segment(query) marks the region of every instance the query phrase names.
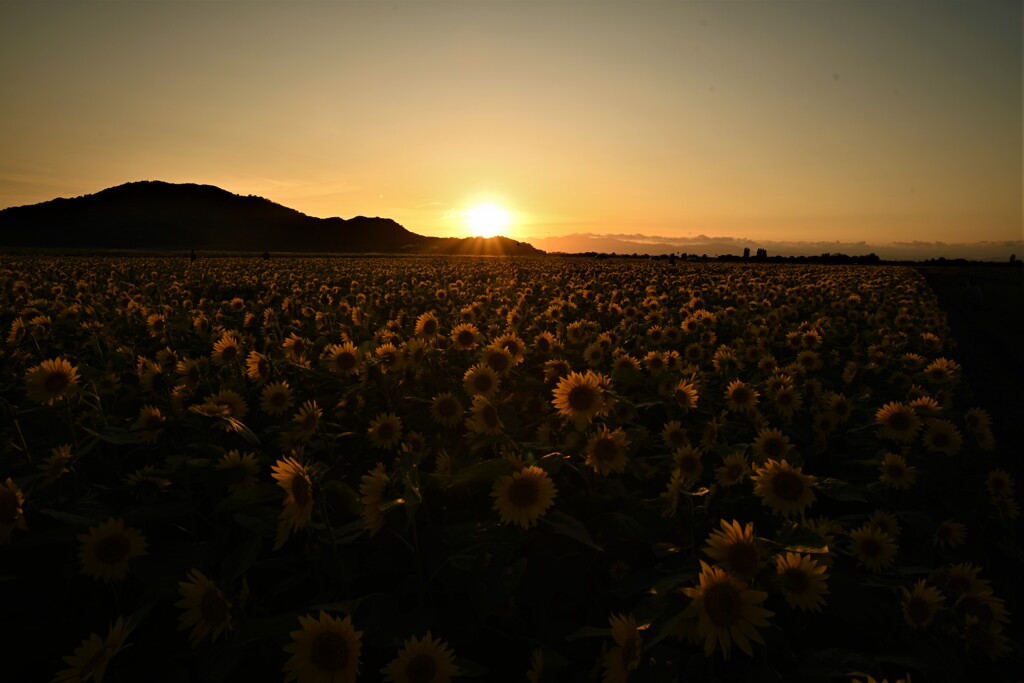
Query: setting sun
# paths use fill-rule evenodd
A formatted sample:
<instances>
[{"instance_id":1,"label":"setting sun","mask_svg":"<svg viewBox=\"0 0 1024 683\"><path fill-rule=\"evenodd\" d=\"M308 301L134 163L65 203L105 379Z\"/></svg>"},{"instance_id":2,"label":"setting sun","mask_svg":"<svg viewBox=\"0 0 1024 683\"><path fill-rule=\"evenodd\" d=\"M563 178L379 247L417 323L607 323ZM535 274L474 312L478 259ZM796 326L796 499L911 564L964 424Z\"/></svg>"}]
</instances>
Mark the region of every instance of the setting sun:
<instances>
[{"instance_id":1,"label":"setting sun","mask_svg":"<svg viewBox=\"0 0 1024 683\"><path fill-rule=\"evenodd\" d=\"M496 205L488 203L476 205L465 211L465 218L466 224L473 236L482 237L492 237L501 234L511 221L508 211Z\"/></svg>"}]
</instances>

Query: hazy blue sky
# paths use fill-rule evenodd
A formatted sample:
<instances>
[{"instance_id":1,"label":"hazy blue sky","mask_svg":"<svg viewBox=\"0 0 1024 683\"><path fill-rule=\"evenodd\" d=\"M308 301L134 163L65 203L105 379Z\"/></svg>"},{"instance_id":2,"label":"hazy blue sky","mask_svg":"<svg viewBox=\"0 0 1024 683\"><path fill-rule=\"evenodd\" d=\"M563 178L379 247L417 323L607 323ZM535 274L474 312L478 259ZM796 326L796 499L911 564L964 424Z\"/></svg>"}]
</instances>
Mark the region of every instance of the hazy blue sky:
<instances>
[{"instance_id":1,"label":"hazy blue sky","mask_svg":"<svg viewBox=\"0 0 1024 683\"><path fill-rule=\"evenodd\" d=\"M3 0L0 4L0 208L83 194L128 181L147 179L214 184L240 194L258 194L316 216L385 215L422 234L464 234L463 211L482 200L501 204L512 214L507 233L516 237L608 232L679 236L700 234L786 240L1022 240L1022 5L1019 0L943 1L782 0L703 2L503 2L50 2Z\"/></svg>"}]
</instances>

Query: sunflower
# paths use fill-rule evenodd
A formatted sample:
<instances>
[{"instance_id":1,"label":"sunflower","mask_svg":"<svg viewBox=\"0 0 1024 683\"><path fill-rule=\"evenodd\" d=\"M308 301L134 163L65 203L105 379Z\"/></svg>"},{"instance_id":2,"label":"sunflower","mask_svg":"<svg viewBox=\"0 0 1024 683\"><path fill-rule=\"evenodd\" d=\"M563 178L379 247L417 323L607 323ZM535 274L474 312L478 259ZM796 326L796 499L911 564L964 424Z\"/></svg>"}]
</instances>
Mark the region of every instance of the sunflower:
<instances>
[{"instance_id":1,"label":"sunflower","mask_svg":"<svg viewBox=\"0 0 1024 683\"><path fill-rule=\"evenodd\" d=\"M648 371L652 375L658 375L664 371L665 367L664 357L662 353L657 351L652 350L645 355L643 361Z\"/></svg>"},{"instance_id":2,"label":"sunflower","mask_svg":"<svg viewBox=\"0 0 1024 683\"><path fill-rule=\"evenodd\" d=\"M44 361L40 364L29 369L24 376L27 396L30 400L43 404L50 405L73 394L78 388L78 375L77 368L64 358L56 358Z\"/></svg>"},{"instance_id":3,"label":"sunflower","mask_svg":"<svg viewBox=\"0 0 1024 683\"><path fill-rule=\"evenodd\" d=\"M260 396L260 407L263 412L272 415L279 415L285 412L291 408L294 400L292 391L287 381L283 380L266 385L262 390Z\"/></svg>"},{"instance_id":4,"label":"sunflower","mask_svg":"<svg viewBox=\"0 0 1024 683\"><path fill-rule=\"evenodd\" d=\"M229 481L228 490L234 492L246 489L256 484L260 471L260 467L254 454L249 452L241 453L237 450L229 450L216 463L215 468L225 473Z\"/></svg>"},{"instance_id":5,"label":"sunflower","mask_svg":"<svg viewBox=\"0 0 1024 683\"><path fill-rule=\"evenodd\" d=\"M359 489L360 501L364 506L362 514L364 528L369 529L371 537L377 534L384 525L384 508L395 503L400 504L404 502L396 487L397 483L388 475L383 464L379 462L376 467L367 474L362 476Z\"/></svg>"},{"instance_id":6,"label":"sunflower","mask_svg":"<svg viewBox=\"0 0 1024 683\"><path fill-rule=\"evenodd\" d=\"M898 441L911 441L921 423L911 407L899 402L891 402L886 404L876 412L876 422L880 427L883 436Z\"/></svg>"},{"instance_id":7,"label":"sunflower","mask_svg":"<svg viewBox=\"0 0 1024 683\"><path fill-rule=\"evenodd\" d=\"M216 366L226 366L237 360L241 353L241 344L237 337L230 333L226 333L214 343L211 355L211 359Z\"/></svg>"},{"instance_id":8,"label":"sunflower","mask_svg":"<svg viewBox=\"0 0 1024 683\"><path fill-rule=\"evenodd\" d=\"M305 402L296 414L292 417L293 433L300 441L306 440L314 434L319 425L323 412L315 400L310 400Z\"/></svg>"},{"instance_id":9,"label":"sunflower","mask_svg":"<svg viewBox=\"0 0 1024 683\"><path fill-rule=\"evenodd\" d=\"M935 587L927 586L924 579L919 579L912 590L908 591L905 587L901 587L902 597L902 609L905 620L913 628L918 629L927 627L943 604L945 599Z\"/></svg>"},{"instance_id":10,"label":"sunflower","mask_svg":"<svg viewBox=\"0 0 1024 683\"><path fill-rule=\"evenodd\" d=\"M686 430L678 420L670 420L663 426L661 434L663 441L668 448L674 450L689 444Z\"/></svg>"},{"instance_id":11,"label":"sunflower","mask_svg":"<svg viewBox=\"0 0 1024 683\"><path fill-rule=\"evenodd\" d=\"M453 394L449 392L444 392L433 397L430 410L432 419L442 426L449 427L454 427L460 423L465 409L460 400Z\"/></svg>"},{"instance_id":12,"label":"sunflower","mask_svg":"<svg viewBox=\"0 0 1024 683\"><path fill-rule=\"evenodd\" d=\"M640 665L643 645L637 623L631 615L614 614L609 617L612 637L616 645L606 652L603 657L604 673L601 683L625 683L630 673Z\"/></svg>"},{"instance_id":13,"label":"sunflower","mask_svg":"<svg viewBox=\"0 0 1024 683\"><path fill-rule=\"evenodd\" d=\"M558 384L553 391L553 405L560 413L575 421L578 426L591 421L597 416L605 414L607 410L607 404L605 394L607 379L600 375L588 370L585 374L574 372L559 380Z\"/></svg>"},{"instance_id":14,"label":"sunflower","mask_svg":"<svg viewBox=\"0 0 1024 683\"><path fill-rule=\"evenodd\" d=\"M956 426L948 420L928 419L926 423L926 429L922 440L928 451L954 455L959 452L962 442L962 437Z\"/></svg>"},{"instance_id":15,"label":"sunflower","mask_svg":"<svg viewBox=\"0 0 1024 683\"><path fill-rule=\"evenodd\" d=\"M738 484L749 474L750 470L746 454L741 452L731 454L723 458L723 464L716 469L716 480L719 485L728 487Z\"/></svg>"},{"instance_id":16,"label":"sunflower","mask_svg":"<svg viewBox=\"0 0 1024 683\"><path fill-rule=\"evenodd\" d=\"M717 567L709 565L701 560L701 572L698 586L681 590L693 600L683 613L684 618L697 620L697 636L704 640L705 655L709 656L719 647L725 660L730 657L733 641L747 656L753 656L750 640L763 644L763 640L755 627L768 627L767 618L774 614L760 606L767 597L767 593L750 589L739 580Z\"/></svg>"},{"instance_id":17,"label":"sunflower","mask_svg":"<svg viewBox=\"0 0 1024 683\"><path fill-rule=\"evenodd\" d=\"M130 559L146 554L146 539L137 529L126 526L122 519L110 518L105 522L90 528L89 533L76 535L80 542L79 556L83 573L96 579L110 582L123 580L127 573Z\"/></svg>"},{"instance_id":18,"label":"sunflower","mask_svg":"<svg viewBox=\"0 0 1024 683\"><path fill-rule=\"evenodd\" d=\"M425 339L432 339L438 335L439 329L439 322L436 316L431 312L427 312L420 315L417 319L414 329L414 334Z\"/></svg>"},{"instance_id":19,"label":"sunflower","mask_svg":"<svg viewBox=\"0 0 1024 683\"><path fill-rule=\"evenodd\" d=\"M754 389L737 378L729 384L725 393L729 409L736 412L751 412L757 404L760 394Z\"/></svg>"},{"instance_id":20,"label":"sunflower","mask_svg":"<svg viewBox=\"0 0 1024 683\"><path fill-rule=\"evenodd\" d=\"M502 477L494 484L491 496L495 499L493 507L498 513L503 523L514 523L524 529L532 527L554 502L557 490L554 484L543 469L535 466L529 466L519 471Z\"/></svg>"},{"instance_id":21,"label":"sunflower","mask_svg":"<svg viewBox=\"0 0 1024 683\"><path fill-rule=\"evenodd\" d=\"M501 348L507 351L513 359L513 364L519 364L525 359L526 344L518 335L513 332L509 332L494 339L490 346L497 348Z\"/></svg>"},{"instance_id":22,"label":"sunflower","mask_svg":"<svg viewBox=\"0 0 1024 683\"><path fill-rule=\"evenodd\" d=\"M684 413L695 408L699 397L698 391L693 384L684 380L678 383L673 392L673 396L677 405L681 408Z\"/></svg>"},{"instance_id":23,"label":"sunflower","mask_svg":"<svg viewBox=\"0 0 1024 683\"><path fill-rule=\"evenodd\" d=\"M915 483L917 474L917 467L909 466L904 456L888 452L883 458L880 468L879 480L885 485L894 489L907 489Z\"/></svg>"},{"instance_id":24,"label":"sunflower","mask_svg":"<svg viewBox=\"0 0 1024 683\"><path fill-rule=\"evenodd\" d=\"M829 594L826 582L828 578L826 566L818 563L809 555L788 552L776 556L776 570L782 589L784 598L791 607L805 611L820 612L826 600L823 596Z\"/></svg>"},{"instance_id":25,"label":"sunflower","mask_svg":"<svg viewBox=\"0 0 1024 683\"><path fill-rule=\"evenodd\" d=\"M335 618L320 610L318 619L311 616L299 616L300 630L289 633L293 641L284 647L284 651L292 654L284 668L286 682L295 681L299 683L355 683L359 670L363 632L355 630L351 622L351 615L343 619Z\"/></svg>"},{"instance_id":26,"label":"sunflower","mask_svg":"<svg viewBox=\"0 0 1024 683\"><path fill-rule=\"evenodd\" d=\"M63 444L52 449L50 454L38 468L44 473L44 483L49 484L59 479L62 475L71 471L69 466L73 457L70 444ZM0 516L3 517L3 511L7 509L2 502L0 502ZM3 490L0 486L0 500L2 501ZM4 522L0 519L0 530Z\"/></svg>"},{"instance_id":27,"label":"sunflower","mask_svg":"<svg viewBox=\"0 0 1024 683\"><path fill-rule=\"evenodd\" d=\"M515 363L513 356L504 348L491 346L483 351L481 358L481 365L491 368L498 377L505 377L513 367Z\"/></svg>"},{"instance_id":28,"label":"sunflower","mask_svg":"<svg viewBox=\"0 0 1024 683\"><path fill-rule=\"evenodd\" d=\"M704 469L702 459L703 453L701 449L689 445L685 445L677 449L673 455L675 470L680 473L684 480L688 482L692 482L698 479L702 474Z\"/></svg>"},{"instance_id":29,"label":"sunflower","mask_svg":"<svg viewBox=\"0 0 1024 683\"><path fill-rule=\"evenodd\" d=\"M207 397L202 406L194 406L190 408L195 412L213 417L223 418L217 422L217 426L224 431L237 431L239 422L248 414L248 407L241 395L230 389L224 389Z\"/></svg>"},{"instance_id":30,"label":"sunflower","mask_svg":"<svg viewBox=\"0 0 1024 683\"><path fill-rule=\"evenodd\" d=\"M407 639L395 659L381 669L387 681L394 683L450 683L452 677L460 675L461 671L454 663L454 655L445 641L433 637L429 630L422 638L411 637Z\"/></svg>"},{"instance_id":31,"label":"sunflower","mask_svg":"<svg viewBox=\"0 0 1024 683\"><path fill-rule=\"evenodd\" d=\"M477 346L480 333L477 327L471 323L462 323L454 328L451 333L451 338L452 346L458 350L474 350Z\"/></svg>"},{"instance_id":32,"label":"sunflower","mask_svg":"<svg viewBox=\"0 0 1024 683\"><path fill-rule=\"evenodd\" d=\"M402 356L397 347L393 343L387 342L381 344L374 349L374 355L376 359L378 368L382 373L387 374L391 372L396 372L402 369L401 361Z\"/></svg>"},{"instance_id":33,"label":"sunflower","mask_svg":"<svg viewBox=\"0 0 1024 683\"><path fill-rule=\"evenodd\" d=\"M472 399L471 411L470 416L466 418L465 423L467 430L477 435L496 435L501 434L504 427L497 410L485 397L476 394Z\"/></svg>"},{"instance_id":34,"label":"sunflower","mask_svg":"<svg viewBox=\"0 0 1024 683\"><path fill-rule=\"evenodd\" d=\"M301 364L310 345L308 340L300 337L293 332L282 343L282 349L291 361L297 363Z\"/></svg>"},{"instance_id":35,"label":"sunflower","mask_svg":"<svg viewBox=\"0 0 1024 683\"><path fill-rule=\"evenodd\" d=\"M269 379L271 368L269 359L264 355L254 350L249 353L246 359L246 375L250 380L258 382L264 382Z\"/></svg>"},{"instance_id":36,"label":"sunflower","mask_svg":"<svg viewBox=\"0 0 1024 683\"><path fill-rule=\"evenodd\" d=\"M751 447L756 461L763 462L768 459L778 460L787 454L792 448L789 438L783 434L782 430L768 428L764 428L759 431L757 436Z\"/></svg>"},{"instance_id":37,"label":"sunflower","mask_svg":"<svg viewBox=\"0 0 1024 683\"><path fill-rule=\"evenodd\" d=\"M491 366L482 363L473 366L464 373L463 380L463 386L468 396L478 396L488 397L496 393L499 383L499 375Z\"/></svg>"},{"instance_id":38,"label":"sunflower","mask_svg":"<svg viewBox=\"0 0 1024 683\"><path fill-rule=\"evenodd\" d=\"M105 639L94 633L84 640L74 651L73 655L61 658L70 667L58 672L50 683L85 683L92 681L102 683L107 667L113 658L120 652L132 630L132 626L126 626L123 617L118 617L117 621L109 627L107 635Z\"/></svg>"},{"instance_id":39,"label":"sunflower","mask_svg":"<svg viewBox=\"0 0 1024 683\"><path fill-rule=\"evenodd\" d=\"M864 566L875 573L879 573L886 567L892 564L897 551L897 545L892 537L880 529L869 524L865 524L861 527L850 532L850 550Z\"/></svg>"},{"instance_id":40,"label":"sunflower","mask_svg":"<svg viewBox=\"0 0 1024 683\"><path fill-rule=\"evenodd\" d=\"M941 548L956 548L963 544L965 540L967 530L965 524L952 520L947 520L938 525L933 536L933 542Z\"/></svg>"},{"instance_id":41,"label":"sunflower","mask_svg":"<svg viewBox=\"0 0 1024 683\"><path fill-rule=\"evenodd\" d=\"M593 342L584 349L583 354L583 358L590 367L595 368L600 366L604 363L606 355L605 349L600 342Z\"/></svg>"},{"instance_id":42,"label":"sunflower","mask_svg":"<svg viewBox=\"0 0 1024 683\"><path fill-rule=\"evenodd\" d=\"M182 599L174 604L185 611L179 617L178 630L192 629L189 635L190 644L195 648L208 634L213 642L226 630L230 630L232 626L230 613L231 605L213 582L197 569L193 568L187 575L188 581L181 581L178 585Z\"/></svg>"},{"instance_id":43,"label":"sunflower","mask_svg":"<svg viewBox=\"0 0 1024 683\"><path fill-rule=\"evenodd\" d=\"M817 500L814 491L816 477L802 474L802 467L791 467L786 459L780 461L770 460L762 467L756 467L752 480L755 484L754 491L762 499L762 503L772 508L773 512L785 516L802 515L807 507Z\"/></svg>"},{"instance_id":44,"label":"sunflower","mask_svg":"<svg viewBox=\"0 0 1024 683\"><path fill-rule=\"evenodd\" d=\"M385 449L396 449L401 442L403 425L401 419L395 413L383 413L372 419L367 431L372 445L376 448Z\"/></svg>"},{"instance_id":45,"label":"sunflower","mask_svg":"<svg viewBox=\"0 0 1024 683\"><path fill-rule=\"evenodd\" d=\"M306 526L310 522L313 506L312 483L306 468L292 457L287 457L276 462L272 469L272 476L286 493L277 531L274 550L278 549L284 545L290 533Z\"/></svg>"},{"instance_id":46,"label":"sunflower","mask_svg":"<svg viewBox=\"0 0 1024 683\"><path fill-rule=\"evenodd\" d=\"M742 581L751 582L760 570L763 554L760 542L755 538L753 522L741 527L738 521L726 522L723 518L720 522L721 530L713 530L705 542L704 553L720 566Z\"/></svg>"},{"instance_id":47,"label":"sunflower","mask_svg":"<svg viewBox=\"0 0 1024 683\"><path fill-rule=\"evenodd\" d=\"M956 383L959 377L960 367L956 362L945 358L938 358L927 365L923 371L925 376L929 383L934 384L947 384Z\"/></svg>"},{"instance_id":48,"label":"sunflower","mask_svg":"<svg viewBox=\"0 0 1024 683\"><path fill-rule=\"evenodd\" d=\"M0 543L8 542L15 528L26 530L23 508L26 498L21 490L9 476L4 484L0 484Z\"/></svg>"},{"instance_id":49,"label":"sunflower","mask_svg":"<svg viewBox=\"0 0 1024 683\"><path fill-rule=\"evenodd\" d=\"M599 474L606 476L611 473L619 473L624 472L628 458L627 449L630 445L625 433L619 427L610 432L603 424L596 433L589 439L585 449L586 458L584 462Z\"/></svg>"},{"instance_id":50,"label":"sunflower","mask_svg":"<svg viewBox=\"0 0 1024 683\"><path fill-rule=\"evenodd\" d=\"M986 485L992 498L994 499L1005 498L1012 498L1014 494L1014 481L1010 474L1002 469L995 469L990 471L986 478Z\"/></svg>"},{"instance_id":51,"label":"sunflower","mask_svg":"<svg viewBox=\"0 0 1024 683\"><path fill-rule=\"evenodd\" d=\"M803 399L800 393L793 386L785 386L774 393L772 396L776 409L783 418L791 419L796 412L802 407Z\"/></svg>"},{"instance_id":52,"label":"sunflower","mask_svg":"<svg viewBox=\"0 0 1024 683\"><path fill-rule=\"evenodd\" d=\"M324 348L321 358L329 371L344 377L357 376L362 370L362 362L360 353L357 347L351 342L346 342L342 344L332 344Z\"/></svg>"},{"instance_id":53,"label":"sunflower","mask_svg":"<svg viewBox=\"0 0 1024 683\"><path fill-rule=\"evenodd\" d=\"M139 432L139 438L144 442L150 443L154 442L158 439L162 426L166 419L158 408L149 405L145 405L140 408L138 417L132 425L133 430Z\"/></svg>"}]
</instances>

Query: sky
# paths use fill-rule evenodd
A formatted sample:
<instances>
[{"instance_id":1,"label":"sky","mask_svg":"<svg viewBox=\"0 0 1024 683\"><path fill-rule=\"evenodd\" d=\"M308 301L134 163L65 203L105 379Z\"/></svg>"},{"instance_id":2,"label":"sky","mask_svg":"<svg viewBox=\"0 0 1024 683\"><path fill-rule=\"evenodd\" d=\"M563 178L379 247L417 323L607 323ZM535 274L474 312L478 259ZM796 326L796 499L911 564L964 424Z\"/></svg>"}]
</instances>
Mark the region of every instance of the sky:
<instances>
[{"instance_id":1,"label":"sky","mask_svg":"<svg viewBox=\"0 0 1024 683\"><path fill-rule=\"evenodd\" d=\"M507 212L502 233L543 247L544 240L578 234L855 243L1022 242L1022 155L1022 4L1017 0L724 0L720 1L410 0L400 2L206 1L89 2L6 0L0 3L0 208L81 195L131 181L197 182L266 198L317 217L385 216L425 236L465 236L474 207L489 203Z\"/></svg>"}]
</instances>

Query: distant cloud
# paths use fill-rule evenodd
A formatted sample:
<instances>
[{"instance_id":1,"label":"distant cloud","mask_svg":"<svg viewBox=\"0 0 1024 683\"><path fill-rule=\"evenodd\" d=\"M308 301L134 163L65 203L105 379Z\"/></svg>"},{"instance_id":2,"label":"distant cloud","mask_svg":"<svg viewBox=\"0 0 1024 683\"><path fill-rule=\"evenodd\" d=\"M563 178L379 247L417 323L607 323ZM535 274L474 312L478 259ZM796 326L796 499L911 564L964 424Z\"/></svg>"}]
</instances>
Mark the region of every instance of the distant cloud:
<instances>
[{"instance_id":1,"label":"distant cloud","mask_svg":"<svg viewBox=\"0 0 1024 683\"><path fill-rule=\"evenodd\" d=\"M792 256L808 256L826 253L841 253L853 256L874 253L886 260L919 260L942 257L992 261L1006 261L1012 253L1024 259L1024 240L967 242L955 243L919 241L882 243L871 243L864 241L784 241L701 235L682 237L651 236L635 233L623 234L576 233L571 235L527 238L527 242L546 251L576 253L580 252L631 253L656 255L682 252L712 256L727 254L742 254L744 248L748 248L753 252L760 247L766 249L769 255Z\"/></svg>"}]
</instances>

